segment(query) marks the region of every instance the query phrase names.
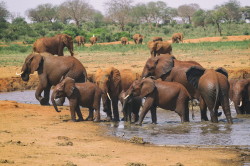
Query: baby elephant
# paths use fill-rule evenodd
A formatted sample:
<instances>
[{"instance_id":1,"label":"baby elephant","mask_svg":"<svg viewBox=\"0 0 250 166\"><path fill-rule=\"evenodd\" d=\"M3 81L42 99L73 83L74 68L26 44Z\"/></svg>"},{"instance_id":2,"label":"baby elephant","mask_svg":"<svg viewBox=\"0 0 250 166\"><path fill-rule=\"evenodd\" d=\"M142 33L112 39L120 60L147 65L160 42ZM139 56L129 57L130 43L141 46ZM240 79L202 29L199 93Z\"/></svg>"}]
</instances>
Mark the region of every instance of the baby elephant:
<instances>
[{"instance_id":1,"label":"baby elephant","mask_svg":"<svg viewBox=\"0 0 250 166\"><path fill-rule=\"evenodd\" d=\"M55 102L55 99L62 97L67 97L69 101L71 117L72 121L76 121L76 118L75 111L77 114L79 119L77 121L83 121L83 118L79 106L89 108L89 115L87 119L85 120L94 120L95 122L100 121L100 104L102 92L100 88L96 85L93 83L88 82L82 83L75 83L75 80L69 77L67 77L61 81L60 82L60 83L56 85L52 94L51 100L56 111L61 112L59 111ZM93 110L95 110L95 117L93 117Z\"/></svg>"},{"instance_id":2,"label":"baby elephant","mask_svg":"<svg viewBox=\"0 0 250 166\"><path fill-rule=\"evenodd\" d=\"M175 82L170 82L155 80L150 79L152 78L146 78L144 79L139 81L134 81L132 85L130 87L127 92L128 95L124 98L139 96L142 97L140 98L146 97L142 110L140 114L138 124L141 125L144 118L148 111L151 110L151 113L152 123L157 123L156 110L157 106L161 108L166 109L173 111L174 111L180 116L181 120L181 122L188 122L189 120L189 110L188 103L191 98L188 92L184 86L179 83Z\"/></svg>"},{"instance_id":3,"label":"baby elephant","mask_svg":"<svg viewBox=\"0 0 250 166\"><path fill-rule=\"evenodd\" d=\"M119 96L119 99L123 106L123 110L122 110L124 117L124 121L128 121L133 123L138 121L139 117L139 111L142 104L142 99L139 97L129 97L125 98L127 95L127 90L126 92L122 91Z\"/></svg>"}]
</instances>

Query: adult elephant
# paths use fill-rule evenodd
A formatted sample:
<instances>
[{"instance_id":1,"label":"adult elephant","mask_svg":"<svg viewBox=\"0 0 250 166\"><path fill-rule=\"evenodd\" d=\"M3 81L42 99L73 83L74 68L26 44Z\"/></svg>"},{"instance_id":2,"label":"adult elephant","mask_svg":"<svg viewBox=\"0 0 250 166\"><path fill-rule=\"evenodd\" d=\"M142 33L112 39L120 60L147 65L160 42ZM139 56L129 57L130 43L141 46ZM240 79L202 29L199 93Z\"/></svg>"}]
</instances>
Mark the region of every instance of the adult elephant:
<instances>
[{"instance_id":1,"label":"adult elephant","mask_svg":"<svg viewBox=\"0 0 250 166\"><path fill-rule=\"evenodd\" d=\"M172 43L177 43L182 42L183 44L183 37L184 39L183 33L174 33L172 36Z\"/></svg>"},{"instance_id":2,"label":"adult elephant","mask_svg":"<svg viewBox=\"0 0 250 166\"><path fill-rule=\"evenodd\" d=\"M112 120L117 121L121 120L119 118L118 104L119 98L119 94L121 93L122 89L121 80L121 76L119 70L113 67L111 67L105 70L101 69L96 70L95 79L96 84L100 87L103 93L102 97L103 105L103 111L106 112L107 116L106 121L110 121ZM112 116L111 105L112 104L113 114Z\"/></svg>"},{"instance_id":3,"label":"adult elephant","mask_svg":"<svg viewBox=\"0 0 250 166\"><path fill-rule=\"evenodd\" d=\"M230 107L229 102L229 89L228 74L226 70L222 68L219 68L215 70L211 69L205 69L200 67L194 66L189 68L186 73L187 79L193 86L199 90L201 96L205 103L204 106L209 108L210 113L211 117L211 121L215 123L218 123L218 109L221 104L224 113L226 117L228 123L232 124L233 123L231 115Z\"/></svg>"},{"instance_id":4,"label":"adult elephant","mask_svg":"<svg viewBox=\"0 0 250 166\"><path fill-rule=\"evenodd\" d=\"M21 77L23 81L28 81L29 79L29 75L35 73L33 72L37 71L39 80L39 84L36 90L35 95L36 99L40 102L41 105L49 105L49 99L51 86L55 85L59 83L62 76L65 76L73 78L77 82L85 82L87 78L87 74L86 70L82 64L79 60L71 56L53 56L52 54L44 53L32 53L26 57L25 61L22 67L21 73ZM43 91L44 93L44 97L40 96Z\"/></svg>"},{"instance_id":5,"label":"adult elephant","mask_svg":"<svg viewBox=\"0 0 250 166\"><path fill-rule=\"evenodd\" d=\"M64 47L67 47L72 57L74 55L73 48L73 41L72 37L66 34L59 34L52 37L44 37L36 40L34 44L33 45L33 51L37 53L40 53L47 52L53 55L63 56L64 55L63 51Z\"/></svg>"},{"instance_id":6,"label":"adult elephant","mask_svg":"<svg viewBox=\"0 0 250 166\"><path fill-rule=\"evenodd\" d=\"M233 82L230 87L231 95L230 97L234 104L237 114L250 114L250 79L239 79L241 80L231 81L229 82Z\"/></svg>"},{"instance_id":7,"label":"adult elephant","mask_svg":"<svg viewBox=\"0 0 250 166\"><path fill-rule=\"evenodd\" d=\"M140 34L134 34L133 37L134 43L137 44L142 44L142 43L144 36Z\"/></svg>"},{"instance_id":8,"label":"adult elephant","mask_svg":"<svg viewBox=\"0 0 250 166\"><path fill-rule=\"evenodd\" d=\"M172 47L170 43L166 41L149 41L148 43L148 47L150 50L151 57L155 57L156 55L165 54L171 54L172 52Z\"/></svg>"},{"instance_id":9,"label":"adult elephant","mask_svg":"<svg viewBox=\"0 0 250 166\"><path fill-rule=\"evenodd\" d=\"M85 37L81 36L76 36L75 38L75 42L76 41L78 46L84 45L86 41L85 42Z\"/></svg>"},{"instance_id":10,"label":"adult elephant","mask_svg":"<svg viewBox=\"0 0 250 166\"><path fill-rule=\"evenodd\" d=\"M95 38L94 34L89 40L91 44L92 45L96 44L97 40L98 40L96 36Z\"/></svg>"},{"instance_id":11,"label":"adult elephant","mask_svg":"<svg viewBox=\"0 0 250 166\"><path fill-rule=\"evenodd\" d=\"M121 44L124 45L129 44L128 39L127 37L122 37L121 40Z\"/></svg>"},{"instance_id":12,"label":"adult elephant","mask_svg":"<svg viewBox=\"0 0 250 166\"><path fill-rule=\"evenodd\" d=\"M193 99L197 99L200 101L200 105L204 105L204 101L200 100L200 96L199 92L196 88L195 89L191 83L189 83L186 77L186 72L190 67L195 66L202 67L200 64L194 61L183 61L177 60L174 56L170 55L166 55L161 55L156 57L152 57L148 59L143 69L143 71L141 77L143 78L147 77L152 76L156 79L157 79L161 78L163 81L176 82L180 83L186 88ZM208 119L206 113L206 109L204 110L201 109L201 120L203 120L207 121ZM205 107L200 107L203 108Z\"/></svg>"}]
</instances>

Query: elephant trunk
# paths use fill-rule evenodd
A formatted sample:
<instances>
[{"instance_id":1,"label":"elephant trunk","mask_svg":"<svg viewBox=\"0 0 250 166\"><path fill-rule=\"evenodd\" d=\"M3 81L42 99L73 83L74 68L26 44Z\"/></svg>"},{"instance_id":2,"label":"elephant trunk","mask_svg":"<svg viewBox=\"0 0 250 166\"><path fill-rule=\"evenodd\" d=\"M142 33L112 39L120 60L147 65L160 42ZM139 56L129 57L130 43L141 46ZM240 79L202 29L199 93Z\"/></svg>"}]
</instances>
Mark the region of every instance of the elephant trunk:
<instances>
[{"instance_id":1,"label":"elephant trunk","mask_svg":"<svg viewBox=\"0 0 250 166\"><path fill-rule=\"evenodd\" d=\"M55 101L56 93L58 92L54 91L53 92L51 97L51 101L54 107L57 112L62 112L58 110L57 105Z\"/></svg>"}]
</instances>

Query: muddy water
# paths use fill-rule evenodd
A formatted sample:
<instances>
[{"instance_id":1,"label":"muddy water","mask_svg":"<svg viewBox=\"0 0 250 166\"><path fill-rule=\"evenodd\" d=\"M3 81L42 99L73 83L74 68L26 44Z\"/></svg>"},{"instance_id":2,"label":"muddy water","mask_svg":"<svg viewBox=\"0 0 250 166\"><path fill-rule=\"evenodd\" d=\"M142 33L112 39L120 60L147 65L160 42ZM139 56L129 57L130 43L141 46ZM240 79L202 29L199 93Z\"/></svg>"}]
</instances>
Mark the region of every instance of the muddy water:
<instances>
[{"instance_id":1,"label":"muddy water","mask_svg":"<svg viewBox=\"0 0 250 166\"><path fill-rule=\"evenodd\" d=\"M200 122L200 116L199 111L195 111L195 117L196 118L192 119L190 114L190 123L180 123L180 119L178 115L171 111L163 110L158 108L157 111L158 125L151 124L151 120L150 113L148 113L143 122L143 126L138 126L124 122L119 122L115 123L111 122L104 122L99 124L109 128L109 134L119 137L123 139L129 139L135 136L138 137L142 137L145 142L147 142L158 145L181 145L210 146L227 146L236 145L242 148L250 149L250 116L246 115L237 116L233 106L231 108L234 125L227 125L225 117L223 113L219 120L219 124L214 124L210 122ZM21 103L36 104L40 104L34 97L35 91L24 91L22 92L18 92L0 93L0 100L13 100ZM105 118L105 114L102 112L102 118ZM66 100L66 106L68 103ZM121 105L120 108L121 111Z\"/></svg>"}]
</instances>

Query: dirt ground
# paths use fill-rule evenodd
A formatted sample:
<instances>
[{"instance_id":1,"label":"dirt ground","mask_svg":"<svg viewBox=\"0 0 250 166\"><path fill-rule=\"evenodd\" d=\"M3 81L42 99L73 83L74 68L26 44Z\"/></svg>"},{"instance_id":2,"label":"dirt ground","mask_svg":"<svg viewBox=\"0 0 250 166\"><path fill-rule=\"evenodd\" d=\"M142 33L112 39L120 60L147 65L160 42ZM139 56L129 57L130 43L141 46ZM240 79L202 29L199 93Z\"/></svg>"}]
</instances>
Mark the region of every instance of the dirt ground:
<instances>
[{"instance_id":1,"label":"dirt ground","mask_svg":"<svg viewBox=\"0 0 250 166\"><path fill-rule=\"evenodd\" d=\"M0 101L0 165L60 165L71 166L75 165L108 166L118 165L137 166L141 166L145 165L150 166L160 165L169 166L219 166L223 165L232 166L240 166L242 161L246 159L246 153L236 148L229 148L225 147L219 148L210 148L175 146L167 146L161 147L148 144L136 144L105 135L105 128L92 122L82 122L76 123L68 121L70 119L68 106L61 107L62 113L57 113L52 106L43 106L31 104L23 104L12 101ZM0 92L7 91L30 89L34 89L38 83L36 75L31 76L31 82L25 83L13 74L18 70L15 66L8 66L6 67L0 66ZM226 66L232 77L241 78L243 73L250 73L250 67L249 60L250 50L248 49L246 53L239 53L247 63L237 62L234 57L225 55L221 58L228 62L232 66ZM132 66L139 73L146 60L143 59L131 64L123 64L123 62L116 64L116 66L128 68ZM205 59L193 57L195 61L201 62L204 67L213 67L217 66L219 62L208 63ZM99 66L108 66L108 64L92 64L87 66L87 71L92 74ZM188 58L184 55L178 55L177 58L182 60ZM207 41L215 41L215 38L207 38ZM250 37L243 36L241 40L249 39ZM84 118L87 111L83 109ZM234 40L229 37L225 40ZM191 42L187 40L183 42ZM80 55L75 56L80 57Z\"/></svg>"}]
</instances>

